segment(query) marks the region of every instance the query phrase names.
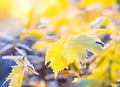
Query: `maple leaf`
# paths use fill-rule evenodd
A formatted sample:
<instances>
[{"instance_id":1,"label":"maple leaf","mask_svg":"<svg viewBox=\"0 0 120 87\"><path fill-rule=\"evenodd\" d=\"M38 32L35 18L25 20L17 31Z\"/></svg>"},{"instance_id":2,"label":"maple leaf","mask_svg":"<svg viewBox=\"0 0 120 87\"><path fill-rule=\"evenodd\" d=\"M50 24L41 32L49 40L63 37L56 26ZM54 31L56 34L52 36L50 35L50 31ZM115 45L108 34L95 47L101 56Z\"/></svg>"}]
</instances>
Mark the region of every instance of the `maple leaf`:
<instances>
[{"instance_id":1,"label":"maple leaf","mask_svg":"<svg viewBox=\"0 0 120 87\"><path fill-rule=\"evenodd\" d=\"M55 72L55 78L57 76L58 72L66 68L68 68L68 64L67 60L62 54L63 49L63 45L62 45L58 43L52 43L51 42L50 47L47 52L46 55L46 59L45 63L48 63L50 61L51 62L49 66L52 67L54 74Z\"/></svg>"},{"instance_id":2,"label":"maple leaf","mask_svg":"<svg viewBox=\"0 0 120 87\"><path fill-rule=\"evenodd\" d=\"M80 58L81 59L85 59L86 57L86 52L87 50L93 52L95 54L97 54L101 52L102 50L102 45L101 44L104 44L98 39L85 34L80 34L78 35L77 35L69 37L64 46L64 50L63 53L68 60L69 63L71 63L76 59ZM100 44L98 44L99 42Z\"/></svg>"},{"instance_id":3,"label":"maple leaf","mask_svg":"<svg viewBox=\"0 0 120 87\"><path fill-rule=\"evenodd\" d=\"M89 36L85 34L79 34L77 35L68 37L68 38L65 37L60 40L59 41L55 43L52 43L51 42L50 47L47 52L46 55L46 59L45 63L51 62L50 63L50 65L49 65L53 70L54 74L55 72L55 77L57 76L58 72L65 69L65 68L67 69L69 65L70 64L74 62L74 61L78 61L78 59L84 59L86 58L86 54L87 50L91 51L96 54L98 54L101 50L102 52L102 48L101 44L96 43L96 41L100 43L103 43L101 42L97 39Z\"/></svg>"}]
</instances>

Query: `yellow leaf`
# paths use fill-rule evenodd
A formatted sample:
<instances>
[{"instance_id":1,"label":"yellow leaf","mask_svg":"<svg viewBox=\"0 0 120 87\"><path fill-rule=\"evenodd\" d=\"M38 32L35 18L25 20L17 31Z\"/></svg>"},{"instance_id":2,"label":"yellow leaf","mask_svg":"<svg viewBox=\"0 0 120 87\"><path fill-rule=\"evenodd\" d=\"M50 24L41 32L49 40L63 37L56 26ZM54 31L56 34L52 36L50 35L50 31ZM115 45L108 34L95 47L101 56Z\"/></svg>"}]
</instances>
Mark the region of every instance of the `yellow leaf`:
<instances>
[{"instance_id":1,"label":"yellow leaf","mask_svg":"<svg viewBox=\"0 0 120 87\"><path fill-rule=\"evenodd\" d=\"M4 83L9 80L11 81L9 87L21 87L21 85L24 73L25 68L23 64L18 60L17 59L15 60L17 64L16 66L12 66L12 71L6 79L6 81Z\"/></svg>"},{"instance_id":2,"label":"yellow leaf","mask_svg":"<svg viewBox=\"0 0 120 87\"><path fill-rule=\"evenodd\" d=\"M20 37L20 39L23 39L27 37L33 37L38 38L45 37L45 33L41 31L33 29L34 30L29 30L22 33Z\"/></svg>"},{"instance_id":3,"label":"yellow leaf","mask_svg":"<svg viewBox=\"0 0 120 87\"><path fill-rule=\"evenodd\" d=\"M10 82L9 87L21 87L21 85L24 73L25 70L29 71L37 75L39 75L39 73L35 71L34 67L33 66L25 56L21 56L20 58L13 58L15 57L11 58L15 61L17 65L13 66L12 67L12 71L8 76L4 82L3 84L4 84L8 81L10 80ZM16 49L17 51L21 51L17 48ZM12 59L10 58L9 58L7 59Z\"/></svg>"},{"instance_id":4,"label":"yellow leaf","mask_svg":"<svg viewBox=\"0 0 120 87\"><path fill-rule=\"evenodd\" d=\"M95 69L93 69L93 71L91 75L90 76L89 75L87 79L93 79L101 82L102 85L104 83L110 85L116 83L120 78L120 57L119 59L120 53L120 49L119 51L120 47L120 44L119 39L118 41L112 42L112 44L103 51L94 63L90 66L91 68L95 66L96 65Z\"/></svg>"},{"instance_id":5,"label":"yellow leaf","mask_svg":"<svg viewBox=\"0 0 120 87\"><path fill-rule=\"evenodd\" d=\"M98 39L85 34L79 34L74 36L69 37L65 44L64 45L64 49L63 53L68 60L69 63L71 63L76 59L80 58L81 59L85 59L86 57L86 52L87 50L92 52L96 54L96 55L102 51L102 45L100 44L104 44Z\"/></svg>"},{"instance_id":6,"label":"yellow leaf","mask_svg":"<svg viewBox=\"0 0 120 87\"><path fill-rule=\"evenodd\" d=\"M51 62L50 63L50 65L49 65L53 70L54 74L55 72L55 78L57 76L58 72L65 69L66 68L68 68L68 64L67 59L63 56L62 51L63 53L63 45L58 43L52 43L51 42L50 47L47 52L46 55L46 59L45 63Z\"/></svg>"},{"instance_id":7,"label":"yellow leaf","mask_svg":"<svg viewBox=\"0 0 120 87\"><path fill-rule=\"evenodd\" d=\"M101 44L98 44L103 42L101 42L97 39L92 37L85 34L79 34L77 35L68 37L68 38L65 37L60 40L59 41L55 43L51 43L50 46L50 47L47 52L46 55L46 59L45 63L51 62L50 63L50 65L49 65L53 70L53 71L55 74L56 77L59 71L60 71L68 68L69 64L73 63L73 65L74 63L76 67L80 69L81 66L76 62L74 61L80 61L78 60L85 59L86 57L86 52L87 50L91 51L96 54L98 54L101 50L102 52L102 48Z\"/></svg>"},{"instance_id":8,"label":"yellow leaf","mask_svg":"<svg viewBox=\"0 0 120 87\"><path fill-rule=\"evenodd\" d=\"M81 5L84 7L86 7L92 4L99 3L104 7L114 6L112 5L116 4L117 0L110 0L112 1L108 0L82 0Z\"/></svg>"}]
</instances>

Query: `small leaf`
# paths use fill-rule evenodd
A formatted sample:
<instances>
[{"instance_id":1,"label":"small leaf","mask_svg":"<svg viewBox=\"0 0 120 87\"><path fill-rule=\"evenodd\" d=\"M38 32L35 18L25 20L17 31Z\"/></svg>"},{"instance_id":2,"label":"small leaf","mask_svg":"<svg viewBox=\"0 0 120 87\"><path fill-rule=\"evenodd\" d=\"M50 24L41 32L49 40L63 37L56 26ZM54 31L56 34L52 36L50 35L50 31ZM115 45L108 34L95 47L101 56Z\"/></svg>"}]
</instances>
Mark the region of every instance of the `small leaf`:
<instances>
[{"instance_id":1,"label":"small leaf","mask_svg":"<svg viewBox=\"0 0 120 87\"><path fill-rule=\"evenodd\" d=\"M21 56L21 58L14 58L14 57L10 59L13 59L16 63L18 65L12 66L12 71L8 76L4 82L3 85L9 80L10 80L10 83L9 87L21 87L21 85L24 73L25 70L31 71L33 73L37 75L38 75L40 74L36 72L33 66L25 56Z\"/></svg>"},{"instance_id":2,"label":"small leaf","mask_svg":"<svg viewBox=\"0 0 120 87\"><path fill-rule=\"evenodd\" d=\"M21 87L21 85L24 73L25 67L24 66L19 60L15 59L15 62L18 64L16 66L12 66L12 71L6 79L4 83L6 83L9 79L11 81L9 85L9 87Z\"/></svg>"}]
</instances>

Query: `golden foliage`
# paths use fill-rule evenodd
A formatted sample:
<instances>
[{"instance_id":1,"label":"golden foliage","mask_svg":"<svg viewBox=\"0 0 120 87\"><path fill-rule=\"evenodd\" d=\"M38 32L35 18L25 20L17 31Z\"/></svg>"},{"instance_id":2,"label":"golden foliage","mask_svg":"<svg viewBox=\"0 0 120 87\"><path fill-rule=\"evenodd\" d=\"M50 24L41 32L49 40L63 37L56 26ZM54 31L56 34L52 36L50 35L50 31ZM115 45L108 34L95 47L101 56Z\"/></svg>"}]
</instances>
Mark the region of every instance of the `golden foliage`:
<instances>
[{"instance_id":1,"label":"golden foliage","mask_svg":"<svg viewBox=\"0 0 120 87\"><path fill-rule=\"evenodd\" d=\"M53 70L53 71L55 74L56 77L59 71L60 71L68 68L69 64L74 63L72 62L82 60L86 58L86 51L88 50L96 54L100 53L102 50L102 46L99 44L95 42L103 43L101 41L95 38L85 34L79 34L74 36L70 36L67 38L65 37L60 40L60 41L53 43L50 44L50 48L48 50L46 54L46 61L45 61L46 63L50 62L50 65L49 65Z\"/></svg>"},{"instance_id":2,"label":"golden foliage","mask_svg":"<svg viewBox=\"0 0 120 87\"><path fill-rule=\"evenodd\" d=\"M71 36L69 37L65 44L64 50L63 53L65 56L65 57L69 59L69 61L68 59L69 63L72 63L74 59L79 59L77 58L85 59L86 57L86 50L90 51L97 55L99 53L102 51L102 46L96 43L97 42L103 43L98 39L85 34L78 34L80 35Z\"/></svg>"},{"instance_id":3,"label":"golden foliage","mask_svg":"<svg viewBox=\"0 0 120 87\"><path fill-rule=\"evenodd\" d=\"M94 67L92 74L89 76L88 75L88 79L93 80L93 79L99 81L97 82L101 82L101 84L105 84L104 83L109 86L110 85L116 83L120 78L120 72L119 74L120 70L120 57L119 59L120 53L120 41L117 37L118 41L117 39L116 41L111 43L112 44L108 46L100 55L97 59L90 67L92 68ZM102 85L103 86L98 86L100 87L104 86ZM96 66L96 67L93 66L97 65Z\"/></svg>"},{"instance_id":4,"label":"golden foliage","mask_svg":"<svg viewBox=\"0 0 120 87\"><path fill-rule=\"evenodd\" d=\"M11 0L10 4L8 0L0 0L0 18L5 18L3 17L10 16L21 17L25 16L23 20L23 27L27 28L28 30L24 32L20 35L20 39L23 39L28 37L35 38L39 39L40 41L35 42L33 46L31 48L37 52L43 52L47 49L45 64L49 63L49 65L53 70L56 78L58 74L62 76L66 75L71 76L77 76L77 81L81 79L80 75L82 70L85 67L80 62L86 60L87 55L86 55L88 51L92 52L95 56L98 55L95 61L91 64L89 68L93 71L92 72L88 77L86 81L91 84L88 86L95 87L97 86L101 87L105 86L106 87L120 80L120 43L119 39L115 36L115 40L111 39L114 35L119 35L119 23L120 15L117 5L116 8L110 7L116 4L117 0L81 0L79 1L74 5L69 2L73 0L31 0L32 1L24 0L20 0L22 1L16 0L17 1ZM9 80L11 80L9 87L20 87L24 73L25 69L29 70L37 74L38 73L34 71L34 68L27 59L25 63L22 61L15 59L15 61L17 65L12 67L12 71L8 77L7 77L5 82ZM104 44L97 38L91 36L91 35L95 35L103 39L104 35L107 35L105 34L110 35L109 41L110 40L112 40L112 44L105 49L103 50L102 48ZM52 43L50 43L50 46L48 49L48 41L43 41L42 42L40 38L45 39L50 37L45 37L49 34L55 34L52 36L56 39L59 37L66 35L62 38L56 42ZM45 24L44 29L40 30L38 26L43 24L44 26ZM26 65L31 65L33 69L29 69L31 68ZM67 71L62 71L67 68ZM45 86L47 85L42 84ZM106 85L103 84L106 83Z\"/></svg>"}]
</instances>

